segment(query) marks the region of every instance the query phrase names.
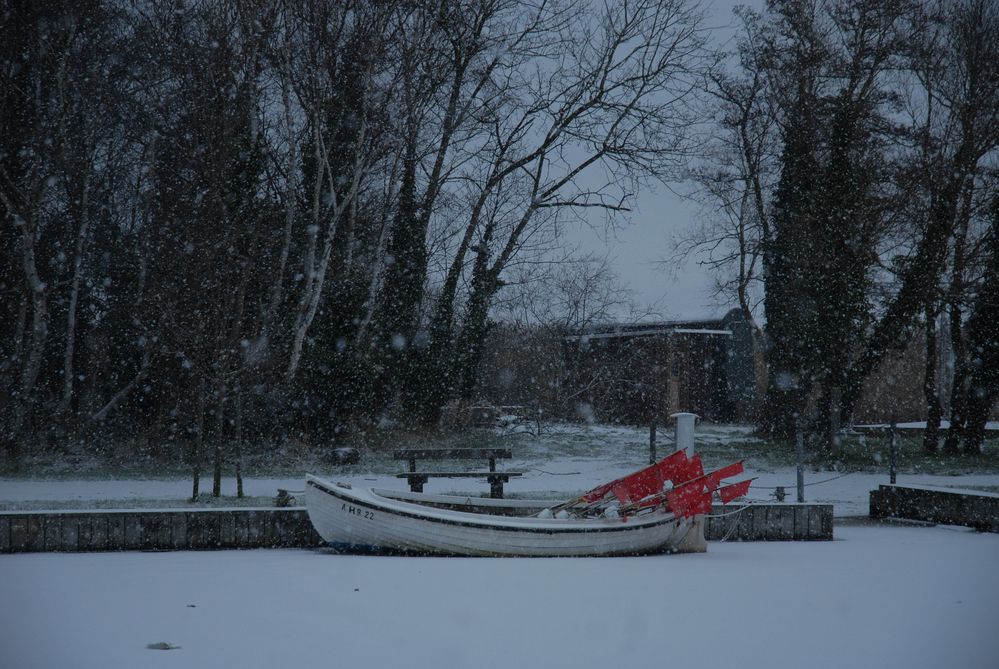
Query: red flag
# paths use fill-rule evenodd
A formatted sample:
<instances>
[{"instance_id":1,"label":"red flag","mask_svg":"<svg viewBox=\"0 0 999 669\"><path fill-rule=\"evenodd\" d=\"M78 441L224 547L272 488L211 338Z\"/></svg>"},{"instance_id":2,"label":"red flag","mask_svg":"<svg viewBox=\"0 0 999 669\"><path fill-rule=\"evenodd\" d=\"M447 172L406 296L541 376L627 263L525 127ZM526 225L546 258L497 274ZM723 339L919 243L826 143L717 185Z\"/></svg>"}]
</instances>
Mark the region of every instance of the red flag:
<instances>
[{"instance_id":1,"label":"red flag","mask_svg":"<svg viewBox=\"0 0 999 669\"><path fill-rule=\"evenodd\" d=\"M679 450L660 461L658 465L663 481L669 480L677 484L689 479L686 478L689 467L689 462L684 450Z\"/></svg>"},{"instance_id":2,"label":"red flag","mask_svg":"<svg viewBox=\"0 0 999 669\"><path fill-rule=\"evenodd\" d=\"M726 504L735 499L743 496L747 494L751 484L754 479L744 481L722 487L718 490L722 503Z\"/></svg>"},{"instance_id":3,"label":"red flag","mask_svg":"<svg viewBox=\"0 0 999 669\"><path fill-rule=\"evenodd\" d=\"M623 505L640 500L650 495L656 495L662 488L663 483L658 466L652 466L619 480L612 488L612 492Z\"/></svg>"},{"instance_id":4,"label":"red flag","mask_svg":"<svg viewBox=\"0 0 999 669\"><path fill-rule=\"evenodd\" d=\"M705 514L711 513L712 509L712 496L711 492L704 492L693 503L690 508L690 515Z\"/></svg>"},{"instance_id":5,"label":"red flag","mask_svg":"<svg viewBox=\"0 0 999 669\"><path fill-rule=\"evenodd\" d=\"M690 458L683 478L679 483L682 483L703 477L704 473L702 462L700 454L695 454L694 457Z\"/></svg>"},{"instance_id":6,"label":"red flag","mask_svg":"<svg viewBox=\"0 0 999 669\"><path fill-rule=\"evenodd\" d=\"M742 460L741 461L728 465L708 474L705 479L705 486L707 490L712 491L718 488L722 480L742 473L744 469Z\"/></svg>"},{"instance_id":7,"label":"red flag","mask_svg":"<svg viewBox=\"0 0 999 669\"><path fill-rule=\"evenodd\" d=\"M617 485L624 479L617 479L615 480L601 485L583 494L581 498L584 502L591 503L600 500Z\"/></svg>"},{"instance_id":8,"label":"red flag","mask_svg":"<svg viewBox=\"0 0 999 669\"><path fill-rule=\"evenodd\" d=\"M698 483L679 486L666 494L667 503L670 510L676 515L682 517L688 517L698 513L697 509L702 505L702 498L704 494L701 485Z\"/></svg>"},{"instance_id":9,"label":"red flag","mask_svg":"<svg viewBox=\"0 0 999 669\"><path fill-rule=\"evenodd\" d=\"M590 503L600 500L609 492L613 492L622 502L636 500L651 494L655 494L662 488L663 480L660 469L663 462L659 462L628 475L597 487L581 496L582 501ZM642 493L643 489L649 491Z\"/></svg>"},{"instance_id":10,"label":"red flag","mask_svg":"<svg viewBox=\"0 0 999 669\"><path fill-rule=\"evenodd\" d=\"M606 494L606 493L612 489L615 482L602 485L584 494L580 498L583 502L590 503L595 502L603 498Z\"/></svg>"}]
</instances>

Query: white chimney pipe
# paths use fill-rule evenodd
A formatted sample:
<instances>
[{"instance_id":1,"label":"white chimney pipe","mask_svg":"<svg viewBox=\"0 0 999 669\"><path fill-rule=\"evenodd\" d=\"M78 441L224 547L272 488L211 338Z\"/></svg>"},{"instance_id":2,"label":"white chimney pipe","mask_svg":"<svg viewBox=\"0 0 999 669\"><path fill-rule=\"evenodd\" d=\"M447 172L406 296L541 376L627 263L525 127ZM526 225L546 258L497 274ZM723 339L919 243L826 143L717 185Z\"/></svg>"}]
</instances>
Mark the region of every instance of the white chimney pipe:
<instances>
[{"instance_id":1,"label":"white chimney pipe","mask_svg":"<svg viewBox=\"0 0 999 669\"><path fill-rule=\"evenodd\" d=\"M678 412L669 416L676 419L675 434L676 446L677 450L682 449L686 451L688 457L692 457L695 453L694 436L695 422L698 417L696 414L687 412Z\"/></svg>"}]
</instances>

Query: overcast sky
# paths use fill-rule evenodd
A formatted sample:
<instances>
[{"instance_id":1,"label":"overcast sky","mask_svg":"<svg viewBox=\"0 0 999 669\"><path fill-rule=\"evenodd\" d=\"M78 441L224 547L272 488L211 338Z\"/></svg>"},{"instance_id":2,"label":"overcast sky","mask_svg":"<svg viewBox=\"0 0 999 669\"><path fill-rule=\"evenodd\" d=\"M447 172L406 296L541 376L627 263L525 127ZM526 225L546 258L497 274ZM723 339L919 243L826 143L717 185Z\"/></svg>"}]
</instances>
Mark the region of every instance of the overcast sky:
<instances>
[{"instance_id":1,"label":"overcast sky","mask_svg":"<svg viewBox=\"0 0 999 669\"><path fill-rule=\"evenodd\" d=\"M609 256L619 277L633 292L640 307L651 308L662 318L705 318L722 314L735 304L720 304L712 295L712 278L693 259L674 269L675 278L671 278L669 269L661 265L672 253L673 239L695 223L698 207L660 187L657 192L647 191L639 194L630 221L619 226L614 232L606 234L587 230L579 230L579 243L583 250ZM718 46L732 40L735 22L732 10L736 5L745 5L762 8L764 0L715 0L705 3L709 18L706 24L711 29L714 44ZM683 193L684 184L677 184L674 189Z\"/></svg>"}]
</instances>

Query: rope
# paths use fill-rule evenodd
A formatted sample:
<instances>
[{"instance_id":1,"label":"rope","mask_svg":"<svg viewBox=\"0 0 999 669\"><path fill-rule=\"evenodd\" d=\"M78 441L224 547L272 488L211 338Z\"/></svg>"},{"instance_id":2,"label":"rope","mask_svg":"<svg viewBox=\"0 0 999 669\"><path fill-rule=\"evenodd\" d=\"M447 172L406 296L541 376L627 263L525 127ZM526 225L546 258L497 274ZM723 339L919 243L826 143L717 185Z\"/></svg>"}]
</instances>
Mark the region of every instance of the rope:
<instances>
[{"instance_id":1,"label":"rope","mask_svg":"<svg viewBox=\"0 0 999 669\"><path fill-rule=\"evenodd\" d=\"M819 481L815 481L804 484L804 487L821 484L836 480L857 473L855 472L848 472L843 474ZM767 490L775 490L778 488L796 488L796 484L788 484L790 485L772 486L767 486L751 485L750 487L754 489Z\"/></svg>"},{"instance_id":2,"label":"rope","mask_svg":"<svg viewBox=\"0 0 999 669\"><path fill-rule=\"evenodd\" d=\"M720 514L706 514L706 518L723 518L735 516L742 513L752 506L753 502L747 502L745 505L733 511ZM738 523L734 520L729 523L730 524L723 537L718 541L725 542L731 537L738 525Z\"/></svg>"},{"instance_id":3,"label":"rope","mask_svg":"<svg viewBox=\"0 0 999 669\"><path fill-rule=\"evenodd\" d=\"M743 512L755 503L753 502L746 502L739 508L725 513L713 514L705 514L705 517L710 518L723 518L733 516L739 514Z\"/></svg>"},{"instance_id":4,"label":"rope","mask_svg":"<svg viewBox=\"0 0 999 669\"><path fill-rule=\"evenodd\" d=\"M582 472L567 472L563 473L555 472L550 472L543 470L535 468L530 468L529 471L533 471L548 475L556 476L561 475L565 476L572 475L580 475Z\"/></svg>"}]
</instances>

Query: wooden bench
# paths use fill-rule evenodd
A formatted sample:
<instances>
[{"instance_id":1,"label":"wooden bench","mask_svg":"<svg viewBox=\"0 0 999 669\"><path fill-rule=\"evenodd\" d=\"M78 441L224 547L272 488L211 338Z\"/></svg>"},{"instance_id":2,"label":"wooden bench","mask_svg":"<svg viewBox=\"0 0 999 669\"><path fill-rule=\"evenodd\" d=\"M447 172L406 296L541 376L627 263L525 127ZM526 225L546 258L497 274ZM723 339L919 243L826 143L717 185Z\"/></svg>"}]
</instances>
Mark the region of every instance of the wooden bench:
<instances>
[{"instance_id":1,"label":"wooden bench","mask_svg":"<svg viewBox=\"0 0 999 669\"><path fill-rule=\"evenodd\" d=\"M395 475L399 478L407 478L412 492L423 492L423 486L431 477L454 478L486 478L490 485L490 497L495 498L503 498L503 486L512 477L522 476L523 472L503 471L496 471L496 459L510 459L512 454L510 449L500 448L413 448L396 450L393 455L394 460L408 460L408 471ZM489 471L417 471L417 461L440 461L442 460L488 460Z\"/></svg>"}]
</instances>

